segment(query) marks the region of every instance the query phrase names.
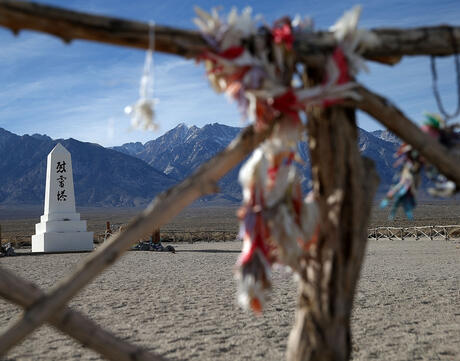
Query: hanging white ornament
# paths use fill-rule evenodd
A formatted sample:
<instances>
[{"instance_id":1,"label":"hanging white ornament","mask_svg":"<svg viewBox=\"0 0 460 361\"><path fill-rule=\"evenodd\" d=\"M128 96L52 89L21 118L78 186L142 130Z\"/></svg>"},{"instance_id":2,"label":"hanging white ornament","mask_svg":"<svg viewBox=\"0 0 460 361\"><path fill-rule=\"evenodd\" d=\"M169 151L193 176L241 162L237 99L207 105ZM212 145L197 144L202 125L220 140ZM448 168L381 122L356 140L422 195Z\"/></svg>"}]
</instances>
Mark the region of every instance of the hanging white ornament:
<instances>
[{"instance_id":1,"label":"hanging white ornament","mask_svg":"<svg viewBox=\"0 0 460 361\"><path fill-rule=\"evenodd\" d=\"M139 100L134 104L124 108L125 113L131 116L131 124L133 129L154 130L158 128L158 124L154 123L154 105L158 103L158 99L154 98L153 97L154 78L153 69L154 63L153 54L155 46L155 26L154 22L149 22L149 47L146 55L143 72L140 83L139 96Z\"/></svg>"}]
</instances>

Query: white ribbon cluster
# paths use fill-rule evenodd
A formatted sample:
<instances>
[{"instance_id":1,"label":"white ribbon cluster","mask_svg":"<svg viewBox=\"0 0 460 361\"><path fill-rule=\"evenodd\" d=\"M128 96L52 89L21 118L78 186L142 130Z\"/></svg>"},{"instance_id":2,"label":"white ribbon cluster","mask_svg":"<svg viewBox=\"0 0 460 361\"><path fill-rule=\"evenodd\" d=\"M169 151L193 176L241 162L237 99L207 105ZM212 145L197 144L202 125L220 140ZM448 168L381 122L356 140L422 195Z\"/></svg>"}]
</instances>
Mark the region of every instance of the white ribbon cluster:
<instances>
[{"instance_id":1,"label":"white ribbon cluster","mask_svg":"<svg viewBox=\"0 0 460 361\"><path fill-rule=\"evenodd\" d=\"M368 72L369 70L364 59L360 54L368 47L378 45L379 41L378 37L373 33L364 29L358 29L358 23L362 8L358 5L350 10L345 12L329 30L334 33L334 36L343 52L347 60L349 74L354 77L362 70ZM328 76L328 80L326 84L296 91L296 94L301 101L311 105L318 104L325 100L352 98L360 101L360 97L354 90L356 82L350 82L338 85L337 82L340 72L337 66L331 57L329 57L326 64L326 73Z\"/></svg>"},{"instance_id":2,"label":"white ribbon cluster","mask_svg":"<svg viewBox=\"0 0 460 361\"><path fill-rule=\"evenodd\" d=\"M154 78L153 69L154 64L153 53L155 47L154 24L152 21L149 25L149 48L146 55L143 72L140 83L139 94L139 99L135 104L125 107L125 113L131 116L131 124L133 129L155 130L159 127L154 121L154 106L159 100L153 97Z\"/></svg>"},{"instance_id":3,"label":"white ribbon cluster","mask_svg":"<svg viewBox=\"0 0 460 361\"><path fill-rule=\"evenodd\" d=\"M256 25L260 17L252 18L252 11L251 7L245 7L239 16L237 9L234 6L228 16L226 21L221 19L217 8L213 8L210 14L197 6L194 7L195 11L199 18L192 19L212 46L217 47L223 50L240 45L241 39L249 37L257 33L257 29Z\"/></svg>"},{"instance_id":4,"label":"white ribbon cluster","mask_svg":"<svg viewBox=\"0 0 460 361\"><path fill-rule=\"evenodd\" d=\"M243 254L248 253L257 237L256 232L260 232L260 228L267 229L268 233L263 232L267 238L262 241L270 250L270 260L297 270L299 259L317 229L318 217L318 209L311 195L303 198L301 190L301 178L297 169L292 161L287 161L296 151L296 145L299 140L302 124L296 128L282 122L275 131L276 136L268 139L256 149L240 170L239 179L243 189L243 209L245 215L240 224L240 236L243 240ZM235 276L239 282L238 293L238 299L241 306L246 309L253 308L254 299L263 308L267 298L267 292L271 284L271 274L269 261L262 252L256 250L251 261L246 264L240 265ZM274 178L270 176L270 169L276 166L276 173ZM257 222L263 222L263 227L258 226ZM296 202L301 208L296 210Z\"/></svg>"},{"instance_id":5,"label":"white ribbon cluster","mask_svg":"<svg viewBox=\"0 0 460 361\"><path fill-rule=\"evenodd\" d=\"M218 72L209 72L208 76L211 84L217 92L224 92L232 98L236 99L242 109L244 115L253 122L256 118L256 109L257 99L271 100L283 94L289 90L283 83L279 75L284 69L284 53L280 46L274 46L275 61L270 61L268 56L269 52L265 44L256 42L255 47L251 54L246 48L239 57L232 59L227 59L215 54L210 54L219 64L223 68ZM259 17L252 18L252 9L248 7L240 14L233 8L226 21L221 19L217 10L213 9L210 14L198 8L195 9L199 17L194 20L208 42L216 49L216 53L235 47L241 46L243 39L257 34L257 21ZM379 41L376 35L369 31L357 28L361 7L357 6L347 12L330 28L346 58L348 67L349 75L353 77L361 70L368 71L364 60L360 55L367 47L375 45ZM326 65L327 82L314 87L293 89L299 103L305 106L310 105L322 104L326 101L332 101L345 98L360 99L359 95L353 90L357 84L351 81L343 84L338 84L340 70L332 57L328 57ZM252 67L245 75L238 88L227 83L225 75L231 74L243 66ZM300 26L297 18L290 23L296 34L300 31L311 31L311 21ZM207 64L208 71L212 69L213 64Z\"/></svg>"},{"instance_id":6,"label":"white ribbon cluster","mask_svg":"<svg viewBox=\"0 0 460 361\"><path fill-rule=\"evenodd\" d=\"M328 29L335 34L334 35L335 39L339 42L342 49L347 58L351 75L356 76L359 71L363 70L367 72L369 71L364 59L360 55L366 48L379 45L379 39L374 33L364 29L358 29L358 23L362 9L361 5L357 5L350 10L345 12L341 18L332 26Z\"/></svg>"},{"instance_id":7,"label":"white ribbon cluster","mask_svg":"<svg viewBox=\"0 0 460 361\"><path fill-rule=\"evenodd\" d=\"M276 245L275 261L295 268L302 253L311 246L311 241L318 227L318 209L311 196L304 198L299 194L301 180L295 165L285 159L295 153L302 125L295 122L286 121L280 124L276 132L256 150L241 169L239 179L243 189L243 202L240 234L243 240L243 254L252 255L251 259L240 264L237 273L239 281L239 302L244 307L260 308L266 299L265 291L270 287L270 271L271 253L261 249L250 252L260 240L260 233L267 235L267 248ZM234 8L226 21L220 18L217 10L208 13L196 7L199 18L194 20L204 36L215 51L207 54L206 66L210 83L217 92L223 92L237 100L245 115L255 121L257 108L260 100L269 102L293 89L297 102L307 106L347 98L360 99L354 89L356 85L352 80L339 85L339 78L344 75L338 60L330 56L326 64L327 79L325 83L308 89L296 88L285 86L281 78L289 56L282 44L273 44L269 49L265 43L256 40L250 53L243 45L243 39L257 35L256 19L251 18L251 8L246 8L240 15ZM331 28L342 52L338 55L346 58L347 76L355 76L359 70L367 70L363 58L358 54L378 39L371 33L357 28L361 7L356 7L345 13ZM311 31L311 21L300 27L298 19L290 27L296 31ZM238 81L234 81L235 77L243 67L249 67ZM270 169L276 166L275 179L269 177ZM269 53L273 48L275 58L272 62L269 58ZM238 56L222 55L227 51L234 51Z\"/></svg>"}]
</instances>

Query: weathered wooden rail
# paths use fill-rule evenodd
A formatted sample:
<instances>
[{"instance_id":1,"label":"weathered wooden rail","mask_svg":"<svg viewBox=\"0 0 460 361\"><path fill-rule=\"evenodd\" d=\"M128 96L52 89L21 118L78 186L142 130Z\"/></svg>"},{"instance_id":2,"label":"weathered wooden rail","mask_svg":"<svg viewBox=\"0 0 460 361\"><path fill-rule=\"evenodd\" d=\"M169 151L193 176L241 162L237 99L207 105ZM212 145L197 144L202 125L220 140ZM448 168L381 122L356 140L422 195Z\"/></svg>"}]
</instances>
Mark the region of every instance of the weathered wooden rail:
<instances>
[{"instance_id":1,"label":"weathered wooden rail","mask_svg":"<svg viewBox=\"0 0 460 361\"><path fill-rule=\"evenodd\" d=\"M224 230L214 230L196 231L174 230L166 230L162 232L161 240L164 241L180 242L183 241L192 243L198 241L210 242L213 241L231 241L237 239L238 232L234 231Z\"/></svg>"},{"instance_id":2,"label":"weathered wooden rail","mask_svg":"<svg viewBox=\"0 0 460 361\"><path fill-rule=\"evenodd\" d=\"M238 234L237 230L221 229L192 230L182 229L170 229L166 228L161 230L161 240L165 242L187 242L191 243L199 241L211 242L212 241L228 241L235 240ZM126 226L126 224L120 223L111 223L107 220L107 226L105 232L96 233L94 237L95 243L102 243L112 235L121 229ZM147 235L145 239L150 238Z\"/></svg>"},{"instance_id":3,"label":"weathered wooden rail","mask_svg":"<svg viewBox=\"0 0 460 361\"><path fill-rule=\"evenodd\" d=\"M368 238L377 240L383 238L399 240L403 240L407 238L414 238L418 240L422 238L428 238L432 240L439 239L439 238L447 240L456 239L460 238L460 225L429 225L427 226L395 227L377 227L368 229Z\"/></svg>"},{"instance_id":4,"label":"weathered wooden rail","mask_svg":"<svg viewBox=\"0 0 460 361\"><path fill-rule=\"evenodd\" d=\"M393 227L377 227L368 229L368 239L372 239L377 240L385 238L385 239L404 240L408 238L413 238L416 240L427 238L432 240L441 239L447 240L460 239L460 225L427 225L425 226ZM183 229L165 229L161 231L161 240L164 242L187 242L191 243L195 242L232 241L237 239L238 233L236 230L223 230L219 229L213 230L195 230L191 231ZM16 235L2 238L3 243L11 242L14 248L19 248L30 243L30 236ZM102 243L113 233L117 232L123 224L110 224L111 234L107 230L103 232L97 233L94 236L95 243Z\"/></svg>"},{"instance_id":5,"label":"weathered wooden rail","mask_svg":"<svg viewBox=\"0 0 460 361\"><path fill-rule=\"evenodd\" d=\"M236 239L238 233L237 231L223 230L199 230L195 231L181 230L161 230L161 241L166 242L187 242L191 243L201 241L207 242L218 241L231 241ZM95 240L97 243L101 243L111 235L106 232L102 232L95 235Z\"/></svg>"},{"instance_id":6,"label":"weathered wooden rail","mask_svg":"<svg viewBox=\"0 0 460 361\"><path fill-rule=\"evenodd\" d=\"M382 226L368 229L368 238L377 240L384 238L399 240L403 240L409 238L414 238L417 240L425 238L433 240L441 238L447 240L456 239L460 239L460 225L427 225L423 226L397 227L386 227ZM195 230L191 231L184 229L163 229L161 232L161 240L164 242L187 242L191 243L201 241L207 242L216 241L229 241L236 240L239 233L235 230L221 230L217 229L209 230ZM95 235L95 239L99 239L103 241L111 235L106 232ZM112 233L119 230L122 224L111 224Z\"/></svg>"}]
</instances>

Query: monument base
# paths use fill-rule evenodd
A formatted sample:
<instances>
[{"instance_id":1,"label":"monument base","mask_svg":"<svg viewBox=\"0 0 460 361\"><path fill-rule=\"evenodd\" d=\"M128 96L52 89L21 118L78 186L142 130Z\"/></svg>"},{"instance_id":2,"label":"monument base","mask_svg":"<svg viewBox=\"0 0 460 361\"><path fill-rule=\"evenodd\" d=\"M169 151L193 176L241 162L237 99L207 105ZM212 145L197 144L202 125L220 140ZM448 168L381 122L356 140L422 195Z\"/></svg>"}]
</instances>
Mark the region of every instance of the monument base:
<instances>
[{"instance_id":1,"label":"monument base","mask_svg":"<svg viewBox=\"0 0 460 361\"><path fill-rule=\"evenodd\" d=\"M38 234L32 236L32 252L68 252L89 251L93 251L93 232L48 232L44 233Z\"/></svg>"}]
</instances>

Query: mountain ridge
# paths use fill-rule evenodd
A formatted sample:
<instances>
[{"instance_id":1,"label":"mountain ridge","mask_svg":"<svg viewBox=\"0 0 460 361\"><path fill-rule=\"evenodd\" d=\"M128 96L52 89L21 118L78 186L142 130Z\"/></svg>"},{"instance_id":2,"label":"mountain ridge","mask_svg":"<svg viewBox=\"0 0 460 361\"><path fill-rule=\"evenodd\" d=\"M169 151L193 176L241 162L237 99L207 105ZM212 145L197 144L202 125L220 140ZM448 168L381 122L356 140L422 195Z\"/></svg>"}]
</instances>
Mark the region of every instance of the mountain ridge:
<instances>
[{"instance_id":1,"label":"mountain ridge","mask_svg":"<svg viewBox=\"0 0 460 361\"><path fill-rule=\"evenodd\" d=\"M167 174L173 175L179 179L183 179L193 171L200 164L209 159L216 153L224 148L243 128L232 127L216 123L208 124L201 128L195 126L189 127L182 123L156 139L146 142L143 150L139 147L136 152L131 154L158 168ZM387 188L392 179L394 171L392 167L394 160L393 156L398 144L397 138L387 131L368 132L359 128L358 146L362 154L370 158L375 162L381 178L380 192ZM235 184L240 165L224 177L222 181L224 191L240 199L240 190L239 185ZM307 142L299 142L298 151L303 161L308 164L310 159ZM127 152L133 143L126 143L116 148L120 151ZM305 188L311 175L309 166L302 169L306 177ZM184 145L177 144L176 139L184 139ZM188 143L193 144L192 148Z\"/></svg>"},{"instance_id":2,"label":"mountain ridge","mask_svg":"<svg viewBox=\"0 0 460 361\"><path fill-rule=\"evenodd\" d=\"M145 203L161 191L175 184L177 180L146 164L140 159L111 150L94 143L81 142L72 138L55 140L26 135L19 136L0 128L0 184L0 204L37 204L43 202L46 176L46 159L48 154L57 143L61 143L72 154L76 201L78 205L127 206L137 206Z\"/></svg>"},{"instance_id":3,"label":"mountain ridge","mask_svg":"<svg viewBox=\"0 0 460 361\"><path fill-rule=\"evenodd\" d=\"M137 206L146 204L157 194L189 176L200 165L225 148L242 129L216 123L208 124L202 127L188 126L182 123L164 134L143 144L139 142L126 143L115 147L105 148L95 143L82 142L72 138L68 139L53 140L49 136L38 134L19 136L0 127L0 155L6 154L0 158L0 204L16 203L25 204L38 204L43 202L46 166L46 156L57 142L61 142L72 154L74 169L76 199L78 205L115 206ZM358 145L362 154L374 160L381 179L380 191L387 188L393 175L392 162L397 143L388 133L378 132L368 132L359 128L359 138ZM202 202L221 201L233 203L241 201L241 190L237 180L240 165L229 172L219 183L221 194L202 198ZM308 146L304 141L298 144L299 153L305 162L309 163ZM304 187L307 190L310 177L310 171L307 165L301 169L305 176ZM17 149L17 152L9 152L8 149Z\"/></svg>"}]
</instances>

